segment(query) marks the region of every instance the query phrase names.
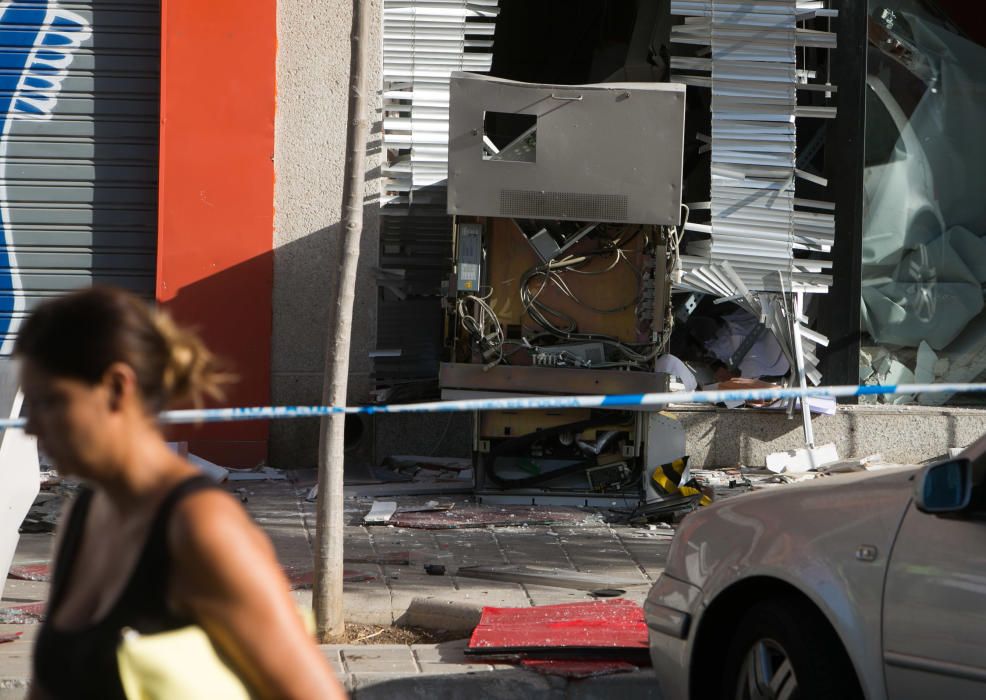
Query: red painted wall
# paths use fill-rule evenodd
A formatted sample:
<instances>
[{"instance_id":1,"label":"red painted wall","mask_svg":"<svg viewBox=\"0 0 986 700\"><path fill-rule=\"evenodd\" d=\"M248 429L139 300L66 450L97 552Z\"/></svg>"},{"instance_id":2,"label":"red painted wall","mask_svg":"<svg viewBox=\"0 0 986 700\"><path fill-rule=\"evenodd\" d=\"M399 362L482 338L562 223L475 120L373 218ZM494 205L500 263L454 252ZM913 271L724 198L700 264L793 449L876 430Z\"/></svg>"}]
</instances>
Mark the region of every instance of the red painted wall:
<instances>
[{"instance_id":1,"label":"red painted wall","mask_svg":"<svg viewBox=\"0 0 986 700\"><path fill-rule=\"evenodd\" d=\"M215 353L229 360L240 381L227 397L226 405L268 405L270 396L270 347L273 273L274 131L276 88L276 0L208 0L162 0L161 111L157 299L179 321L197 328ZM267 423L241 423L177 429L172 439L190 440L190 451L225 466L252 466L267 459Z\"/></svg>"}]
</instances>

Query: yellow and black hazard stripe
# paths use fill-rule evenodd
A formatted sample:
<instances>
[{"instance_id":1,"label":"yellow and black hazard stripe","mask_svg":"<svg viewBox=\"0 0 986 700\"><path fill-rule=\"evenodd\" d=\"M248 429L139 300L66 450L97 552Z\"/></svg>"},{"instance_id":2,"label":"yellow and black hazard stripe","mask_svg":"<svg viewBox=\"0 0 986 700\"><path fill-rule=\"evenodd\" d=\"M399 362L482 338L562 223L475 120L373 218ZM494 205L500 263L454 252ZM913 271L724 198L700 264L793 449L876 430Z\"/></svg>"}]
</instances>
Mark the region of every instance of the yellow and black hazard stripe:
<instances>
[{"instance_id":1,"label":"yellow and black hazard stripe","mask_svg":"<svg viewBox=\"0 0 986 700\"><path fill-rule=\"evenodd\" d=\"M699 502L701 506L712 504L712 499L707 496L698 488L698 484L694 480L681 484L687 467L688 455L672 462L656 467L651 476L651 480L657 492L665 497L678 496L700 496Z\"/></svg>"},{"instance_id":2,"label":"yellow and black hazard stripe","mask_svg":"<svg viewBox=\"0 0 986 700\"><path fill-rule=\"evenodd\" d=\"M684 496L700 496L698 503L701 506L705 506L709 505L713 502L711 498L698 488L698 483L694 481L690 481L685 485L679 488L675 495Z\"/></svg>"},{"instance_id":3,"label":"yellow and black hazard stripe","mask_svg":"<svg viewBox=\"0 0 986 700\"><path fill-rule=\"evenodd\" d=\"M651 480L659 494L666 496L671 496L677 492L681 483L687 467L688 455L672 462L658 466L654 470L651 476Z\"/></svg>"}]
</instances>

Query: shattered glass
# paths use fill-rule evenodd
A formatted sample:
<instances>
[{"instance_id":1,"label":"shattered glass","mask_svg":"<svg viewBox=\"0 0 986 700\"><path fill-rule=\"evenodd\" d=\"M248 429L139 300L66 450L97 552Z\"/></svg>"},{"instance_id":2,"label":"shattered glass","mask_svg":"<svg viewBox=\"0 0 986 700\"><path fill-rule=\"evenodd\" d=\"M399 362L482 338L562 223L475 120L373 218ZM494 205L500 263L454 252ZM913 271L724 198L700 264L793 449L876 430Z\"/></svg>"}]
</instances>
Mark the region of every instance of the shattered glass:
<instances>
[{"instance_id":1,"label":"shattered glass","mask_svg":"<svg viewBox=\"0 0 986 700\"><path fill-rule=\"evenodd\" d=\"M863 351L860 360L860 381L868 384L908 382L970 382L986 374L986 314L983 295L986 282L986 198L979 193L986 183L986 140L980 134L986 117L986 49L962 36L930 3L917 0L870 0L864 193L862 308ZM887 397L894 402L940 405L951 397L950 396Z\"/></svg>"}]
</instances>

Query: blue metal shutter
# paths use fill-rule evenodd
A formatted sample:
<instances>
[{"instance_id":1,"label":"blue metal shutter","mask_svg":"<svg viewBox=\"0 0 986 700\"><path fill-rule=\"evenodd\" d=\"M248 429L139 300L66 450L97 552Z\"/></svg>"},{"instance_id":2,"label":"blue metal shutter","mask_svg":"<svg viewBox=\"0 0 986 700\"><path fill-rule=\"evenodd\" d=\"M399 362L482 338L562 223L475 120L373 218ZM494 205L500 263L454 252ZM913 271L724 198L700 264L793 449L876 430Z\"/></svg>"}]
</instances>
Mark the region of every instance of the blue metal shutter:
<instances>
[{"instance_id":1,"label":"blue metal shutter","mask_svg":"<svg viewBox=\"0 0 986 700\"><path fill-rule=\"evenodd\" d=\"M154 294L156 257L160 36L160 5L156 0L57 2L53 0L14 0L0 12L0 172L3 244L0 248L0 332L4 341L0 352L8 354L20 320L41 301L62 292L96 283L119 286L150 298Z\"/></svg>"}]
</instances>

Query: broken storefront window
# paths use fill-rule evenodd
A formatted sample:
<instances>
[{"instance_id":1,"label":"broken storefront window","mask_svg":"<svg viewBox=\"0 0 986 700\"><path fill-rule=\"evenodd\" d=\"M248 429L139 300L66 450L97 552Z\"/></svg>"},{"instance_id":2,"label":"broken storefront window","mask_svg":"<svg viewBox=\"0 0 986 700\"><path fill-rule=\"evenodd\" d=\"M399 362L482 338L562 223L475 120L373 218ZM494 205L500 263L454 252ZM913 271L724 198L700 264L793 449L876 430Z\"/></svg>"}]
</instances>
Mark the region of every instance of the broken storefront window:
<instances>
[{"instance_id":1,"label":"broken storefront window","mask_svg":"<svg viewBox=\"0 0 986 700\"><path fill-rule=\"evenodd\" d=\"M967 38L932 3L915 0L870 0L864 191L861 383L881 384L979 381L986 372L986 311L983 304L986 279L986 201L979 191L986 185L986 141L979 136L986 114L986 49ZM943 404L953 398L947 395L885 398L895 403Z\"/></svg>"}]
</instances>

